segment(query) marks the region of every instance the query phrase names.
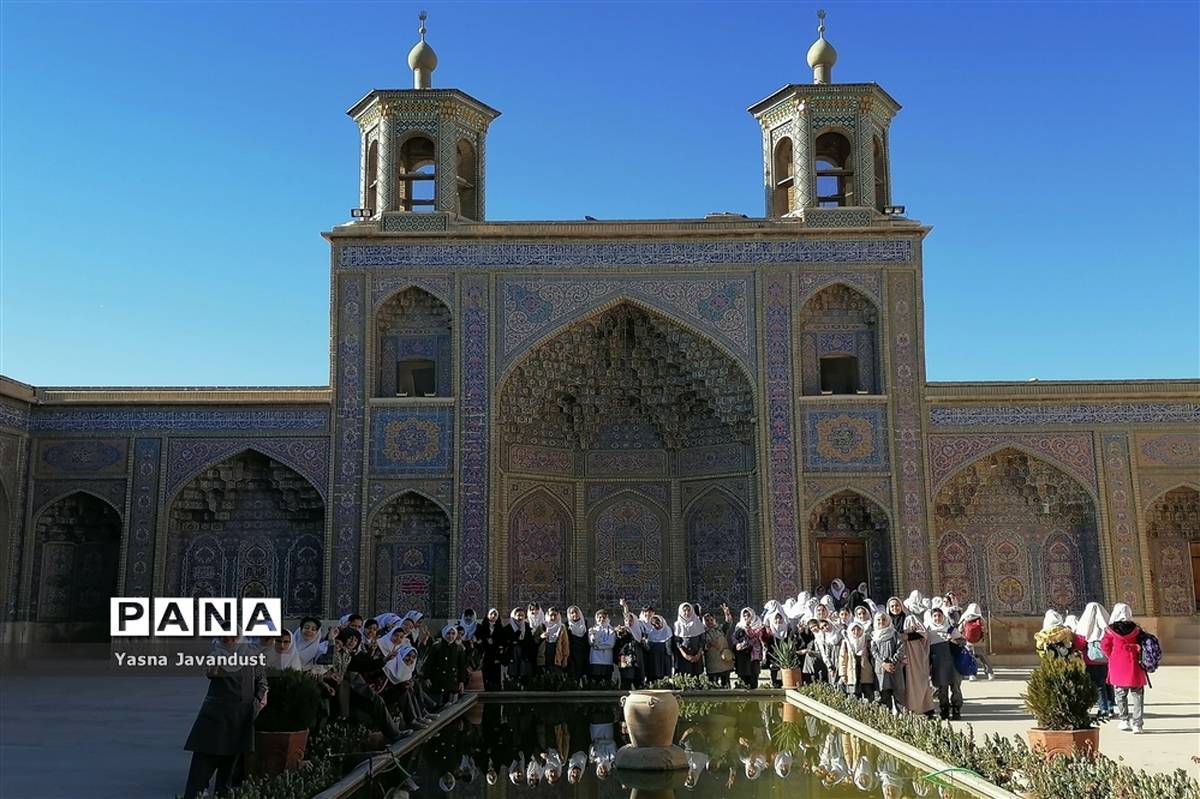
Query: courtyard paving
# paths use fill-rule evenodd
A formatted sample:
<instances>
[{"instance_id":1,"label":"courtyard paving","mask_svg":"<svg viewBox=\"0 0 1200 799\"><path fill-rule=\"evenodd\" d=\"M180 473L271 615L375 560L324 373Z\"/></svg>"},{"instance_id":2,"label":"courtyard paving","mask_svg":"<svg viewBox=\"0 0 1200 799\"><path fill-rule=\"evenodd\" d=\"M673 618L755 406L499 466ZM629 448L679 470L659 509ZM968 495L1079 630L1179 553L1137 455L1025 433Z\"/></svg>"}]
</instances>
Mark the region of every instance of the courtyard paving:
<instances>
[{"instance_id":1,"label":"courtyard paving","mask_svg":"<svg viewBox=\"0 0 1200 799\"><path fill-rule=\"evenodd\" d=\"M1146 691L1145 730L1141 736L1120 731L1115 721L1102 725L1100 746L1103 754L1137 768L1157 772L1170 772L1180 768L1200 780L1200 666L1165 666L1152 676L1153 687ZM952 724L964 728L969 724L977 737L994 733L1023 737L1032 724L1032 718L1025 710L1020 698L1031 668L999 668L994 681L963 682L964 708L962 721Z\"/></svg>"}]
</instances>

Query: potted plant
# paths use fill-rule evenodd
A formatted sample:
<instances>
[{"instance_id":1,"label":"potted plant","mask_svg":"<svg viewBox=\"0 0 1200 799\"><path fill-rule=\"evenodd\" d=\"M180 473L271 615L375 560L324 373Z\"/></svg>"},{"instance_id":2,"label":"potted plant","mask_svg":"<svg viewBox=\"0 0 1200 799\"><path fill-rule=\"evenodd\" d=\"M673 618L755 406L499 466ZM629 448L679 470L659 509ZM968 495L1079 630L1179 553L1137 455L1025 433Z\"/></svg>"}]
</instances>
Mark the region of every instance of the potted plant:
<instances>
[{"instance_id":1,"label":"potted plant","mask_svg":"<svg viewBox=\"0 0 1200 799\"><path fill-rule=\"evenodd\" d=\"M255 746L250 771L260 774L275 774L298 766L304 755L309 729L315 725L324 695L318 678L306 672L286 668L277 676L270 678L267 704L255 719Z\"/></svg>"},{"instance_id":2,"label":"potted plant","mask_svg":"<svg viewBox=\"0 0 1200 799\"><path fill-rule=\"evenodd\" d=\"M1030 676L1025 693L1021 695L1026 709L1037 719L1037 727L1027 732L1031 747L1042 747L1048 755L1064 754L1070 756L1075 749L1090 755L1099 752L1099 728L1092 725L1091 708L1097 700L1097 690L1080 659L1043 659Z\"/></svg>"},{"instance_id":3,"label":"potted plant","mask_svg":"<svg viewBox=\"0 0 1200 799\"><path fill-rule=\"evenodd\" d=\"M475 646L467 648L467 679L465 687L465 691L470 692L482 692L485 687L482 671L483 652L481 646Z\"/></svg>"},{"instance_id":4,"label":"potted plant","mask_svg":"<svg viewBox=\"0 0 1200 799\"><path fill-rule=\"evenodd\" d=\"M781 678L784 689L795 689L801 685L803 657L799 653L796 640L791 637L777 641L772 645L771 654L780 671Z\"/></svg>"}]
</instances>

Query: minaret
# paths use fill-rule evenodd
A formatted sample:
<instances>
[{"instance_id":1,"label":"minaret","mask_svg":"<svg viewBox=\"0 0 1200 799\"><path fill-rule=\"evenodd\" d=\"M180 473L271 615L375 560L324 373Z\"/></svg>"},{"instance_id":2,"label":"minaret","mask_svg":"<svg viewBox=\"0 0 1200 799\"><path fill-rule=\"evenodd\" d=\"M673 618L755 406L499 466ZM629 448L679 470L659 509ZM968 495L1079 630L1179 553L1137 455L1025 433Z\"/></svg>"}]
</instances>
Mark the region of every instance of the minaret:
<instances>
[{"instance_id":1,"label":"minaret","mask_svg":"<svg viewBox=\"0 0 1200 799\"><path fill-rule=\"evenodd\" d=\"M432 75L438 64L438 57L427 40L426 11L419 12L419 40L408 53L408 64L413 74L413 89L373 90L347 112L359 126L361 151L360 207L379 222L383 232L445 230L451 221L480 221L484 220L485 142L488 126L500 113L458 89L432 89Z\"/></svg>"},{"instance_id":2,"label":"minaret","mask_svg":"<svg viewBox=\"0 0 1200 799\"><path fill-rule=\"evenodd\" d=\"M901 106L876 83L832 83L832 69L838 58L835 48L825 37L825 12L821 10L818 15L818 37L809 50L806 59L813 72L812 84L789 84L748 109L761 124L767 217L798 219L810 224L842 226L854 219L856 224L869 224L891 204L890 169L888 138L890 122Z\"/></svg>"}]
</instances>

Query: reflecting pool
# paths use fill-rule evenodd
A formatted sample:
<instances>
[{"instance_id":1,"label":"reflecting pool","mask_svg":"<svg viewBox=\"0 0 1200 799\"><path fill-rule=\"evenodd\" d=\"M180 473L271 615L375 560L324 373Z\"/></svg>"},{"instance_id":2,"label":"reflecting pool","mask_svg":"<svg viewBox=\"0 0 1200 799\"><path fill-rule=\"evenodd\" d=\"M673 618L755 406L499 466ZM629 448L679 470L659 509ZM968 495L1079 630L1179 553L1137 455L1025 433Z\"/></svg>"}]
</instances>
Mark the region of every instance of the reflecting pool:
<instances>
[{"instance_id":1,"label":"reflecting pool","mask_svg":"<svg viewBox=\"0 0 1200 799\"><path fill-rule=\"evenodd\" d=\"M456 796L497 798L518 796L622 798L708 796L734 799L810 797L964 797L968 794L938 786L906 762L778 700L682 700L674 741L688 752L689 769L670 775L642 776L613 768L617 748L627 743L619 702L525 701L482 701L376 778L355 799Z\"/></svg>"}]
</instances>

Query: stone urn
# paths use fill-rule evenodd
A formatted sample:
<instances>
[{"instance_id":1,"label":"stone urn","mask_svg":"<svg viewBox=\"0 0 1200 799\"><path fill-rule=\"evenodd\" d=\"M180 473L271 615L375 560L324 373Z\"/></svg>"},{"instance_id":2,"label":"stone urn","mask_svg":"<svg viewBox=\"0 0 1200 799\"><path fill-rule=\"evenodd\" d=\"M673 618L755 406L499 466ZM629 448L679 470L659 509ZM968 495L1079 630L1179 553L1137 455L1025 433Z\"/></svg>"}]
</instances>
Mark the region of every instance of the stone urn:
<instances>
[{"instance_id":1,"label":"stone urn","mask_svg":"<svg viewBox=\"0 0 1200 799\"><path fill-rule=\"evenodd\" d=\"M676 724L679 714L679 702L670 690L643 690L633 692L621 698L625 722L632 745L639 748L671 746Z\"/></svg>"}]
</instances>

